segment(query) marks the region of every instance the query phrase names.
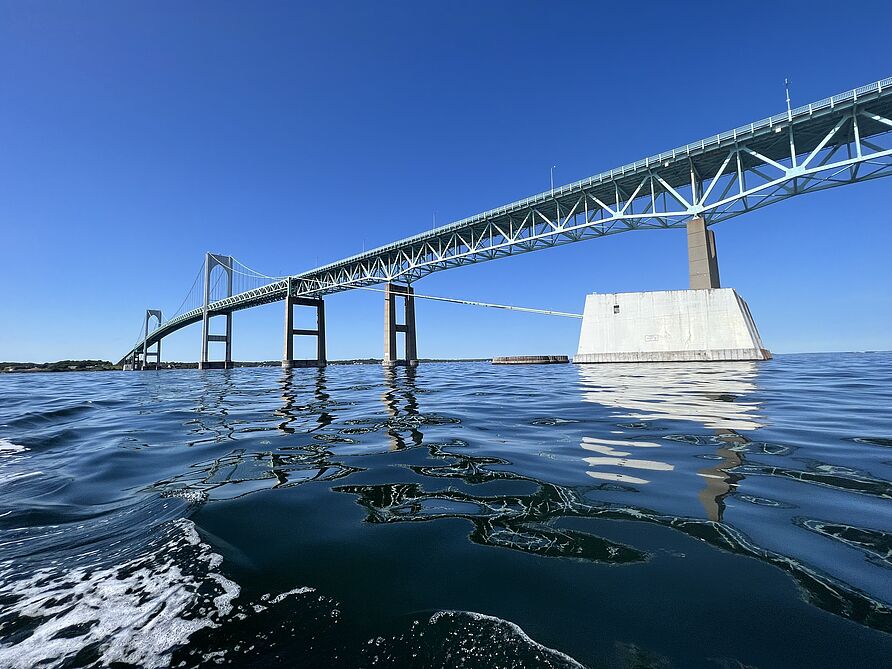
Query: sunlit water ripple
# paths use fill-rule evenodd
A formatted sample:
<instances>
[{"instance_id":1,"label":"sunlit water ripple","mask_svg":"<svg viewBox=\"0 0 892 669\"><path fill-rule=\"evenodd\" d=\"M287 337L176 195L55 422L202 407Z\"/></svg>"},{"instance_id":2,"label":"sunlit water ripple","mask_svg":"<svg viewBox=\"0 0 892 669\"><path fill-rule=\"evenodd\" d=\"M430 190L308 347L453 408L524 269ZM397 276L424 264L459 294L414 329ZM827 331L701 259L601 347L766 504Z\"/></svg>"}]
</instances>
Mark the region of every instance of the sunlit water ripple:
<instances>
[{"instance_id":1,"label":"sunlit water ripple","mask_svg":"<svg viewBox=\"0 0 892 669\"><path fill-rule=\"evenodd\" d=\"M422 365L416 370L361 365L296 370L258 369L0 376L0 667L160 666L443 667L887 667L892 641L892 353L781 356L765 363L504 367L480 363Z\"/></svg>"}]
</instances>

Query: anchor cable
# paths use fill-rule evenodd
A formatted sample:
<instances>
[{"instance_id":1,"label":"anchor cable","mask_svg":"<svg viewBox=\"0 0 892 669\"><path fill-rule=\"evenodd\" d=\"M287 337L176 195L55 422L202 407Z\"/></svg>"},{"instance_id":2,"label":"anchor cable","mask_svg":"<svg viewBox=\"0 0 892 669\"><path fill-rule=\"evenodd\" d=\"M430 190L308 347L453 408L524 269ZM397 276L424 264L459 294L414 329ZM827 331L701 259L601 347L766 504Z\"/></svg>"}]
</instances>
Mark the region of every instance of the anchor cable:
<instances>
[{"instance_id":1,"label":"anchor cable","mask_svg":"<svg viewBox=\"0 0 892 669\"><path fill-rule=\"evenodd\" d=\"M579 314L564 312L511 305L506 305L438 296L419 294L413 294L411 297L422 299L474 306L507 310L538 314L581 319L583 315ZM361 289L384 293L386 290L370 287L356 287Z\"/></svg>"},{"instance_id":2,"label":"anchor cable","mask_svg":"<svg viewBox=\"0 0 892 669\"><path fill-rule=\"evenodd\" d=\"M454 298L445 297L420 294L413 294L412 297L422 299L474 306L540 314L571 318L582 319L583 315L579 314L511 305L507 305ZM385 293L385 289L371 287L369 286L352 286L352 288L376 292Z\"/></svg>"}]
</instances>

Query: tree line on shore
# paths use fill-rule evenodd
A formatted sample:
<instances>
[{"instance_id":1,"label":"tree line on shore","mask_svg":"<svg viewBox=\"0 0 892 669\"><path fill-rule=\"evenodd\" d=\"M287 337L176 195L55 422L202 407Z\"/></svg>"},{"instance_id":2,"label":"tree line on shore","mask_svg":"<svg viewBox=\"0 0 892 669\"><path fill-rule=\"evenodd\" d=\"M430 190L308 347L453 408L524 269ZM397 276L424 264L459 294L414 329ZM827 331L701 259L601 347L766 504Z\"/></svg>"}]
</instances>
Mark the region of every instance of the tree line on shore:
<instances>
[{"instance_id":1,"label":"tree line on shore","mask_svg":"<svg viewBox=\"0 0 892 669\"><path fill-rule=\"evenodd\" d=\"M123 369L122 365L118 365L106 360L61 360L54 362L37 363L29 362L0 362L0 373L55 372L110 371ZM232 367L280 367L281 361L253 361L233 362ZM383 361L379 358L339 360L327 362L331 365L367 364L379 364ZM197 369L198 362L165 362L160 363L160 369ZM422 359L418 362L466 362L485 361L489 359ZM150 363L150 367L154 367L154 363Z\"/></svg>"}]
</instances>

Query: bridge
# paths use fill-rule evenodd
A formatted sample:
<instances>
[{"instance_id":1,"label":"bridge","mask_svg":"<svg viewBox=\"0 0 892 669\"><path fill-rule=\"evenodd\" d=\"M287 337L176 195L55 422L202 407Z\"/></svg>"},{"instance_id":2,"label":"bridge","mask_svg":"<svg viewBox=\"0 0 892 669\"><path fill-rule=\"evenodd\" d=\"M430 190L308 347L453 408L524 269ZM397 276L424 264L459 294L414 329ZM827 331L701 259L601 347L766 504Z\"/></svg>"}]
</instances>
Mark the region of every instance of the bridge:
<instances>
[{"instance_id":1,"label":"bridge","mask_svg":"<svg viewBox=\"0 0 892 669\"><path fill-rule=\"evenodd\" d=\"M383 284L385 307L384 363L413 364L417 361L413 282L434 272L634 230L688 228L691 289L719 288L716 246L711 226L791 197L892 175L892 78L888 78L640 160L302 273L284 277L266 276L231 257L208 253L182 306L166 321L159 310L148 309L137 340L120 362L138 369L160 365L162 338L193 323L203 322L200 368L231 366L233 312L281 300L286 303L283 367L325 365L324 295ZM315 359L293 360L293 336L311 336L317 340ZM293 308L298 305L316 310L315 328L294 329ZM224 360L209 360L210 342L225 343ZM212 318L225 318L225 331L212 335ZM404 357L398 358L397 334L405 335ZM397 317L401 300L402 323Z\"/></svg>"}]
</instances>

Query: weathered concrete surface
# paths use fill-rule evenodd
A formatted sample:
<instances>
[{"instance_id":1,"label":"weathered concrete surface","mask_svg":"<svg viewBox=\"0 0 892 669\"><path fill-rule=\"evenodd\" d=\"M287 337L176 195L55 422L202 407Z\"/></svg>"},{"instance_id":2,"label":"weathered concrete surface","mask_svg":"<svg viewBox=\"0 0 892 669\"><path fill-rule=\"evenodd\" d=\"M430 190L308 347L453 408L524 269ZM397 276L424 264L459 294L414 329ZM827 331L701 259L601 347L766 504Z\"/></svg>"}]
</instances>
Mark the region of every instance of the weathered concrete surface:
<instances>
[{"instance_id":1,"label":"weathered concrete surface","mask_svg":"<svg viewBox=\"0 0 892 669\"><path fill-rule=\"evenodd\" d=\"M506 356L494 357L491 364L554 364L569 363L569 356L560 355L555 356Z\"/></svg>"},{"instance_id":2,"label":"weathered concrete surface","mask_svg":"<svg viewBox=\"0 0 892 669\"><path fill-rule=\"evenodd\" d=\"M771 355L764 347L747 305L732 288L723 289L662 291L627 293L593 294L587 296L578 349L574 363L758 360L770 359Z\"/></svg>"},{"instance_id":3,"label":"weathered concrete surface","mask_svg":"<svg viewBox=\"0 0 892 669\"><path fill-rule=\"evenodd\" d=\"M384 323L384 355L382 363L386 366L398 365L409 366L414 366L418 365L417 352L414 302L414 290L409 286L387 282L385 286ZM397 335L401 331L405 336L405 359L398 358ZM398 323L396 302L398 297L404 300L404 320L402 324Z\"/></svg>"},{"instance_id":4,"label":"weathered concrete surface","mask_svg":"<svg viewBox=\"0 0 892 669\"><path fill-rule=\"evenodd\" d=\"M697 217L687 222L687 233L690 289L709 289L720 288L720 281L714 232L707 228L704 219Z\"/></svg>"},{"instance_id":5,"label":"weathered concrete surface","mask_svg":"<svg viewBox=\"0 0 892 669\"><path fill-rule=\"evenodd\" d=\"M327 364L324 299L320 298L303 298L293 297L290 284L285 301L285 322L284 345L282 368L287 369L295 367L325 367ZM294 336L310 336L316 338L316 359L294 359ZM309 307L315 310L316 322L316 327L309 329L294 329L294 306Z\"/></svg>"}]
</instances>

